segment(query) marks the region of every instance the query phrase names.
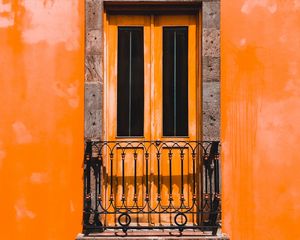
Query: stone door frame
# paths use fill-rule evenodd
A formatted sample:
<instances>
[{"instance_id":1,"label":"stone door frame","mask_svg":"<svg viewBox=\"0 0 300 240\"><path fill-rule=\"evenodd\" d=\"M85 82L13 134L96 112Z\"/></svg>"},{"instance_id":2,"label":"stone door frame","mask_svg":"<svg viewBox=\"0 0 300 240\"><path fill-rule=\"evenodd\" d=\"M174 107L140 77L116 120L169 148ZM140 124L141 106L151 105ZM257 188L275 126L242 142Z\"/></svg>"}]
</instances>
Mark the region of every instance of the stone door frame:
<instances>
[{"instance_id":1,"label":"stone door frame","mask_svg":"<svg viewBox=\"0 0 300 240\"><path fill-rule=\"evenodd\" d=\"M165 3L168 5L183 3L201 3L202 17L202 81L202 128L203 140L220 140L220 0L203 1L197 0L185 0L177 1L161 0L154 3ZM124 4L125 1L85 0L85 100L84 111L85 127L84 132L85 140L98 140L102 138L103 134L103 108L104 92L103 88L104 82L104 73L103 64L104 60L103 21L104 6L106 2L115 2ZM153 3L155 1L147 1L129 0L125 2L133 2L137 3L142 2Z\"/></svg>"}]
</instances>

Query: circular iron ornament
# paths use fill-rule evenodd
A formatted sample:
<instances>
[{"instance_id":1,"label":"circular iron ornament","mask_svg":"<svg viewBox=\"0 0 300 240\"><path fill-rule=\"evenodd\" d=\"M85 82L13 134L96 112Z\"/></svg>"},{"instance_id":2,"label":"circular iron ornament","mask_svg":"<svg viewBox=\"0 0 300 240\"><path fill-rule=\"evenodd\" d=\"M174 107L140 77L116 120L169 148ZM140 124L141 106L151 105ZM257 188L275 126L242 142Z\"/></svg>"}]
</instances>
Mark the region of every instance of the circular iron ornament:
<instances>
[{"instance_id":1,"label":"circular iron ornament","mask_svg":"<svg viewBox=\"0 0 300 240\"><path fill-rule=\"evenodd\" d=\"M128 226L131 222L131 218L127 213L123 213L118 217L118 221L120 225L124 227L124 226ZM123 222L122 223L122 219L123 217L125 221Z\"/></svg>"},{"instance_id":2,"label":"circular iron ornament","mask_svg":"<svg viewBox=\"0 0 300 240\"><path fill-rule=\"evenodd\" d=\"M186 225L187 221L187 218L185 214L183 213L179 213L175 215L177 216L174 217L174 221L177 226L181 227L185 225ZM180 223L177 221L179 216L182 216L184 218L182 222Z\"/></svg>"}]
</instances>

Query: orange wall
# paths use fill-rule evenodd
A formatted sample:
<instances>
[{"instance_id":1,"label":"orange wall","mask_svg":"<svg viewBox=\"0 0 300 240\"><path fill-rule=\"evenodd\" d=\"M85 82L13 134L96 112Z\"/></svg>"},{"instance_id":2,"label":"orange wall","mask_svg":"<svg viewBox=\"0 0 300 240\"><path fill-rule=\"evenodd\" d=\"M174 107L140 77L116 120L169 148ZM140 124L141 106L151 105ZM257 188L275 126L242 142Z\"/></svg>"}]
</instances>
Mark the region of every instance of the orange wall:
<instances>
[{"instance_id":1,"label":"orange wall","mask_svg":"<svg viewBox=\"0 0 300 240\"><path fill-rule=\"evenodd\" d=\"M84 41L83 29L84 23L84 10L83 1L75 0L31 0L15 1L0 0L0 142L0 189L1 193L0 202L0 229L1 239L73 239L81 229L82 203L82 171L83 149L83 121Z\"/></svg>"},{"instance_id":2,"label":"orange wall","mask_svg":"<svg viewBox=\"0 0 300 240\"><path fill-rule=\"evenodd\" d=\"M299 146L300 134L300 0L285 1L281 0L226 0L221 2L221 49L222 53L221 82L221 90L223 177L223 220L224 232L229 233L233 240L243 240L276 239L281 240L300 239L300 150Z\"/></svg>"},{"instance_id":3,"label":"orange wall","mask_svg":"<svg viewBox=\"0 0 300 240\"><path fill-rule=\"evenodd\" d=\"M38 0L10 1L0 0L0 98L0 208L1 218L0 227L1 239L64 239L72 239L81 230L82 188L83 124L83 37L84 11L83 1L75 0ZM299 29L300 17L300 0L232 0L222 2L221 10L222 74L221 85L223 161L223 228L234 240L255 239L298 239L300 235L297 230L300 220L300 161L299 141L300 137L300 59Z\"/></svg>"}]
</instances>

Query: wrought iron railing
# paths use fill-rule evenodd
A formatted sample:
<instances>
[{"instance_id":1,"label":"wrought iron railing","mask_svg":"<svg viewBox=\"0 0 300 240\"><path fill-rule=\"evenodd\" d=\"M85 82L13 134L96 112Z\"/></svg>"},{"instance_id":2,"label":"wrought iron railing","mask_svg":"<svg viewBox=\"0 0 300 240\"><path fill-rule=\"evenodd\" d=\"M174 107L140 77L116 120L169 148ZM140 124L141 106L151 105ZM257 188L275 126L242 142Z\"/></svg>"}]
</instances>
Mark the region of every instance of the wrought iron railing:
<instances>
[{"instance_id":1,"label":"wrought iron railing","mask_svg":"<svg viewBox=\"0 0 300 240\"><path fill-rule=\"evenodd\" d=\"M215 235L219 226L220 213L219 156L219 142L189 141L116 141L112 142L102 141L88 141L86 144L84 164L84 199L83 232L86 234L98 232L102 232L107 229L120 229L125 232L130 229L176 229L181 232L186 229L192 229L197 230Z\"/></svg>"}]
</instances>

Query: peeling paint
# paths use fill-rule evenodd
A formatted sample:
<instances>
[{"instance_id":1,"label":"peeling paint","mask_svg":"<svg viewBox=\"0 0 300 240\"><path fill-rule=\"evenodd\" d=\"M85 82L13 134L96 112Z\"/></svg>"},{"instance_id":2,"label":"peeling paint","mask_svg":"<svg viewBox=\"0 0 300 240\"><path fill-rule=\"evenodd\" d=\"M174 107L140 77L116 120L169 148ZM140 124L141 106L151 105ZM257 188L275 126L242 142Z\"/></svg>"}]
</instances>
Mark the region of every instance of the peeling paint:
<instances>
[{"instance_id":1,"label":"peeling paint","mask_svg":"<svg viewBox=\"0 0 300 240\"><path fill-rule=\"evenodd\" d=\"M296 8L298 1L272 0L233 0L229 1L221 1L221 24L222 28L221 45L221 111L222 169L222 230L233 239L253 240L278 239L299 239L300 180L299 176L300 166L300 154L299 150L300 128L299 122L300 116L299 108L300 104L300 47L299 43L300 35L299 29L300 15ZM241 47L241 38L247 39L246 47Z\"/></svg>"},{"instance_id":2,"label":"peeling paint","mask_svg":"<svg viewBox=\"0 0 300 240\"><path fill-rule=\"evenodd\" d=\"M0 188L2 194L0 198L1 228L1 239L8 239L12 240L23 239L37 240L42 238L59 240L72 239L82 230L82 170L81 166L84 147L84 123L83 119L84 79L84 46L85 2L77 0L0 0L0 83L2 91L0 95L0 148ZM69 205L71 199L73 206Z\"/></svg>"},{"instance_id":3,"label":"peeling paint","mask_svg":"<svg viewBox=\"0 0 300 240\"><path fill-rule=\"evenodd\" d=\"M240 45L243 46L246 44L246 40L247 39L243 38L240 40Z\"/></svg>"},{"instance_id":4,"label":"peeling paint","mask_svg":"<svg viewBox=\"0 0 300 240\"><path fill-rule=\"evenodd\" d=\"M30 181L35 184L41 184L46 183L50 180L49 179L48 173L42 172L35 172L33 173L32 173L30 177Z\"/></svg>"},{"instance_id":5,"label":"peeling paint","mask_svg":"<svg viewBox=\"0 0 300 240\"><path fill-rule=\"evenodd\" d=\"M70 51L75 50L79 48L79 37L78 18L79 20L78 11L78 0L54 1L42 1L24 0L23 4L28 14L29 21L29 25L23 31L23 38L26 43L34 44L39 42L44 41L51 45L59 43L65 43L66 49ZM72 14L72 17L67 18L64 16Z\"/></svg>"},{"instance_id":6,"label":"peeling paint","mask_svg":"<svg viewBox=\"0 0 300 240\"><path fill-rule=\"evenodd\" d=\"M273 4L269 6L268 9L270 13L275 13L277 10L277 4Z\"/></svg>"},{"instance_id":7,"label":"peeling paint","mask_svg":"<svg viewBox=\"0 0 300 240\"><path fill-rule=\"evenodd\" d=\"M23 122L19 121L17 121L13 123L12 126L14 133L15 133L16 141L18 144L24 144L31 143L33 138L30 132Z\"/></svg>"},{"instance_id":8,"label":"peeling paint","mask_svg":"<svg viewBox=\"0 0 300 240\"><path fill-rule=\"evenodd\" d=\"M300 106L300 95L299 97L300 86L300 82L289 80L285 89L290 96L289 98L268 102L268 108L264 108L260 115L258 122L258 130L261 134L258 139L259 150L264 153L264 162L268 162L273 168L277 167L283 169L293 165L293 158L287 158L287 151L297 159L298 145L294 143L299 141L300 129L296 123L295 125L295 119L300 119L300 111L295 111L289 112L285 111L287 106L296 105ZM271 151L264 151L265 148L269 149L276 148L276 158L274 157L274 153ZM279 176L277 172L272 173L270 172L268 177L274 177ZM284 145L288 146L288 149L279 147L281 145L284 140ZM276 136L274 133L274 129L276 129ZM283 186L288 184L282 182ZM300 216L299 211L296 215Z\"/></svg>"},{"instance_id":9,"label":"peeling paint","mask_svg":"<svg viewBox=\"0 0 300 240\"><path fill-rule=\"evenodd\" d=\"M286 91L290 94L294 96L298 96L300 100L300 94L299 96L300 90L300 79L291 79L289 80L288 80L284 88L285 92ZM300 104L299 105L300 107Z\"/></svg>"},{"instance_id":10,"label":"peeling paint","mask_svg":"<svg viewBox=\"0 0 300 240\"><path fill-rule=\"evenodd\" d=\"M0 15L0 28L2 28L12 26L14 25L14 18L12 16L6 17L1 17Z\"/></svg>"},{"instance_id":11,"label":"peeling paint","mask_svg":"<svg viewBox=\"0 0 300 240\"><path fill-rule=\"evenodd\" d=\"M6 12L10 12L11 10L11 3L4 3L3 0L1 0L0 3L0 13Z\"/></svg>"},{"instance_id":12,"label":"peeling paint","mask_svg":"<svg viewBox=\"0 0 300 240\"><path fill-rule=\"evenodd\" d=\"M272 0L246 0L242 6L241 8L241 12L245 14L249 14L255 7L259 7L266 8L269 12L273 14L274 13L277 11L277 3Z\"/></svg>"},{"instance_id":13,"label":"peeling paint","mask_svg":"<svg viewBox=\"0 0 300 240\"><path fill-rule=\"evenodd\" d=\"M287 36L284 34L279 37L279 41L282 43L285 43L287 40Z\"/></svg>"},{"instance_id":14,"label":"peeling paint","mask_svg":"<svg viewBox=\"0 0 300 240\"><path fill-rule=\"evenodd\" d=\"M9 27L14 25L14 13L10 11L12 11L11 3L4 3L3 0L0 0L0 28L4 28Z\"/></svg>"},{"instance_id":15,"label":"peeling paint","mask_svg":"<svg viewBox=\"0 0 300 240\"><path fill-rule=\"evenodd\" d=\"M72 200L70 200L70 212L74 212L75 210L74 204Z\"/></svg>"},{"instance_id":16,"label":"peeling paint","mask_svg":"<svg viewBox=\"0 0 300 240\"><path fill-rule=\"evenodd\" d=\"M292 76L297 76L298 72L298 66L300 66L299 62L300 64L300 62L292 61L294 62L289 62L289 74Z\"/></svg>"},{"instance_id":17,"label":"peeling paint","mask_svg":"<svg viewBox=\"0 0 300 240\"><path fill-rule=\"evenodd\" d=\"M3 144L0 140L0 169L2 167L4 160L6 156L6 152L3 148Z\"/></svg>"},{"instance_id":18,"label":"peeling paint","mask_svg":"<svg viewBox=\"0 0 300 240\"><path fill-rule=\"evenodd\" d=\"M53 87L55 94L67 100L68 103L70 107L74 108L78 108L80 99L78 93L78 88L79 84L77 80L75 83L71 83L68 85L64 85L57 81Z\"/></svg>"},{"instance_id":19,"label":"peeling paint","mask_svg":"<svg viewBox=\"0 0 300 240\"><path fill-rule=\"evenodd\" d=\"M62 130L57 136L57 140L63 144L65 145L69 145L71 146L74 142L73 136L72 132L64 130Z\"/></svg>"},{"instance_id":20,"label":"peeling paint","mask_svg":"<svg viewBox=\"0 0 300 240\"><path fill-rule=\"evenodd\" d=\"M36 217L35 213L27 209L25 200L26 199L22 198L18 200L14 207L16 212L16 219L18 220L22 220L24 218L34 219Z\"/></svg>"},{"instance_id":21,"label":"peeling paint","mask_svg":"<svg viewBox=\"0 0 300 240\"><path fill-rule=\"evenodd\" d=\"M294 0L294 6L296 10L300 9L300 0Z\"/></svg>"}]
</instances>

